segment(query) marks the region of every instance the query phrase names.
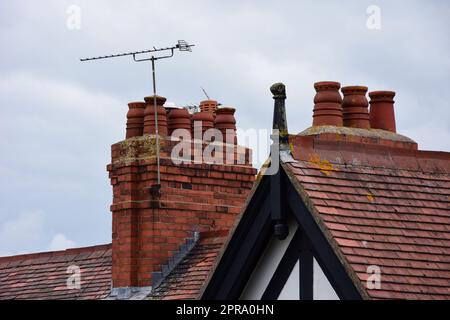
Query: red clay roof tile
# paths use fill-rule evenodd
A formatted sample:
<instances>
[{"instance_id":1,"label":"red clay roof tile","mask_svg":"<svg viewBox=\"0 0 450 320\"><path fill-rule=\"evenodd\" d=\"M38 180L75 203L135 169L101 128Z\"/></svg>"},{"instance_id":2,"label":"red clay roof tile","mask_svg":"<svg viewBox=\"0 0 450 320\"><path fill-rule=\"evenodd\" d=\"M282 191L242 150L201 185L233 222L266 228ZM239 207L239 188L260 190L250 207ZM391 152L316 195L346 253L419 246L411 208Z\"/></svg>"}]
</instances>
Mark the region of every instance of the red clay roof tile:
<instances>
[{"instance_id":1,"label":"red clay roof tile","mask_svg":"<svg viewBox=\"0 0 450 320\"><path fill-rule=\"evenodd\" d=\"M9 257L0 257L0 299L98 299L102 299L109 295L111 283L111 244L72 249L60 251L21 255ZM67 271L70 265L79 266L81 273L81 289L68 289L67 280L70 275Z\"/></svg>"},{"instance_id":2,"label":"red clay roof tile","mask_svg":"<svg viewBox=\"0 0 450 320\"><path fill-rule=\"evenodd\" d=\"M372 147L365 149L336 142L332 146L328 141L318 143L315 139L313 148L306 149L317 159L311 162L311 155L302 154L301 145L294 145L294 154L299 162L286 164L287 174L299 182L304 191L303 198L315 208L317 216L331 232L332 238L347 261L365 287L369 274L366 267L377 264L381 269L381 289L366 289L369 296L376 299L450 299L450 153ZM328 161L333 170L323 174L317 160ZM307 138L297 139L300 144ZM379 153L371 151L375 148Z\"/></svg>"},{"instance_id":3,"label":"red clay roof tile","mask_svg":"<svg viewBox=\"0 0 450 320\"><path fill-rule=\"evenodd\" d=\"M165 300L172 299L197 299L201 288L211 270L219 251L224 244L227 232L218 231L220 232L212 232L202 233L199 241L187 255L172 271L156 289L152 293L150 299L161 299Z\"/></svg>"}]
</instances>

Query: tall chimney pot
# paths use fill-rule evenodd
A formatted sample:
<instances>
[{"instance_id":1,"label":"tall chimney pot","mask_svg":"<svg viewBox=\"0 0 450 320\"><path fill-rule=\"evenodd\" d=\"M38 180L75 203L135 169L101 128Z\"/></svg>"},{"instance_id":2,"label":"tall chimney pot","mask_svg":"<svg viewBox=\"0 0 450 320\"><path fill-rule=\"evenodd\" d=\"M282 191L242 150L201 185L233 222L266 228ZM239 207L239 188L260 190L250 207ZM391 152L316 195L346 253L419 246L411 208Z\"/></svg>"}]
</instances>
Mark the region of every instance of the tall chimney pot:
<instances>
[{"instance_id":1,"label":"tall chimney pot","mask_svg":"<svg viewBox=\"0 0 450 320\"><path fill-rule=\"evenodd\" d=\"M395 91L374 91L369 93L370 101L370 124L372 128L379 129L387 130L396 133L396 127L394 107L394 101L393 99L395 95Z\"/></svg>"},{"instance_id":2,"label":"tall chimney pot","mask_svg":"<svg viewBox=\"0 0 450 320\"><path fill-rule=\"evenodd\" d=\"M214 115L212 112L206 111L202 111L194 114L193 113L192 120L192 137L196 138L195 137L196 128L201 127L202 139L205 132L209 129L214 128Z\"/></svg>"},{"instance_id":3,"label":"tall chimney pot","mask_svg":"<svg viewBox=\"0 0 450 320\"><path fill-rule=\"evenodd\" d=\"M168 114L168 127L169 135L171 135L174 130L179 129L185 129L189 131L191 130L191 121L190 117L191 117L187 109L183 108L172 108Z\"/></svg>"},{"instance_id":4,"label":"tall chimney pot","mask_svg":"<svg viewBox=\"0 0 450 320\"><path fill-rule=\"evenodd\" d=\"M344 96L342 101L343 113L343 125L349 127L368 129L370 128L370 125L368 109L368 101L366 95L368 88L365 86L346 86L341 89Z\"/></svg>"},{"instance_id":5,"label":"tall chimney pot","mask_svg":"<svg viewBox=\"0 0 450 320\"><path fill-rule=\"evenodd\" d=\"M314 85L316 92L314 99L313 122L313 126L331 125L332 126L343 126L342 102L342 98L339 92L340 84L339 82L327 81L323 81L321 82L316 82Z\"/></svg>"},{"instance_id":6,"label":"tall chimney pot","mask_svg":"<svg viewBox=\"0 0 450 320\"><path fill-rule=\"evenodd\" d=\"M146 107L144 111L144 125L143 134L155 134L156 130L155 129L155 124L154 101L154 96L149 96L144 98L146 103ZM168 132L167 127L167 116L166 111L163 105L166 101L166 97L156 96L157 111L158 121L158 129L159 135L167 136Z\"/></svg>"},{"instance_id":7,"label":"tall chimney pot","mask_svg":"<svg viewBox=\"0 0 450 320\"><path fill-rule=\"evenodd\" d=\"M228 142L227 139L227 131L232 135L231 140L233 144L237 144L236 127L236 120L234 116L235 109L230 107L226 107L222 108L218 108L216 111L215 126L216 129L220 130L223 136L224 142Z\"/></svg>"},{"instance_id":8,"label":"tall chimney pot","mask_svg":"<svg viewBox=\"0 0 450 320\"><path fill-rule=\"evenodd\" d=\"M203 112L210 112L214 114L215 114L216 111L218 106L218 102L215 100L211 100L211 99L209 100L205 100L200 102L200 110Z\"/></svg>"},{"instance_id":9,"label":"tall chimney pot","mask_svg":"<svg viewBox=\"0 0 450 320\"><path fill-rule=\"evenodd\" d=\"M128 139L137 136L143 136L144 118L144 110L147 105L143 102L131 102L128 104L129 110L127 113L126 134L126 139Z\"/></svg>"}]
</instances>

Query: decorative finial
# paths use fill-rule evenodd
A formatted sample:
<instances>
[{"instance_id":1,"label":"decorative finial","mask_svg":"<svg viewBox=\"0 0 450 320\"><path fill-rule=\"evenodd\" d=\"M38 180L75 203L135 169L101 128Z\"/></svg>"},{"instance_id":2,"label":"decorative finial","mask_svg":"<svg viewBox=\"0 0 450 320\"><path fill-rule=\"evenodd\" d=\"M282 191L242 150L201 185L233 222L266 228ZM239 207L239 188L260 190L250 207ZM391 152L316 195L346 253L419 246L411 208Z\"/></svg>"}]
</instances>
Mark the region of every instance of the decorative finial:
<instances>
[{"instance_id":1,"label":"decorative finial","mask_svg":"<svg viewBox=\"0 0 450 320\"><path fill-rule=\"evenodd\" d=\"M286 94L285 85L282 83L275 83L270 88L273 95L274 102L273 127L271 138L273 142L271 146L271 168L275 169L273 174L270 177L270 205L271 217L274 223L274 235L281 240L285 240L289 232L286 216L286 202L284 197L286 193L284 189L284 183L282 183L282 176L280 172L281 152L289 152L289 138L286 117L286 111L285 104Z\"/></svg>"},{"instance_id":2,"label":"decorative finial","mask_svg":"<svg viewBox=\"0 0 450 320\"><path fill-rule=\"evenodd\" d=\"M289 150L288 141L288 130L287 126L285 105L286 93L285 85L282 83L274 83L270 88L273 95L274 100L273 127L272 125L273 130L277 130L276 137L280 141L273 141L279 146L279 150Z\"/></svg>"},{"instance_id":3,"label":"decorative finial","mask_svg":"<svg viewBox=\"0 0 450 320\"><path fill-rule=\"evenodd\" d=\"M286 95L285 86L283 83L274 83L270 88L271 93L272 92L274 100L275 99L286 99Z\"/></svg>"}]
</instances>

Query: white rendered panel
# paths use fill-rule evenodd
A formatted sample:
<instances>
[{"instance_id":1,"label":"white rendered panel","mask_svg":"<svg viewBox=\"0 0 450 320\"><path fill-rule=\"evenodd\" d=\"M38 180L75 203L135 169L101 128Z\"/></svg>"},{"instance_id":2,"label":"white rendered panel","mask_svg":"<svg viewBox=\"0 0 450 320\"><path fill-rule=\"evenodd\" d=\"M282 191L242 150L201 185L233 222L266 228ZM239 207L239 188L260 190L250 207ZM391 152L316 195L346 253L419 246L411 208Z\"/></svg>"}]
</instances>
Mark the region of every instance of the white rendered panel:
<instances>
[{"instance_id":1,"label":"white rendered panel","mask_svg":"<svg viewBox=\"0 0 450 320\"><path fill-rule=\"evenodd\" d=\"M318 263L314 257L313 268L313 300L339 300L338 296Z\"/></svg>"},{"instance_id":2,"label":"white rendered panel","mask_svg":"<svg viewBox=\"0 0 450 320\"><path fill-rule=\"evenodd\" d=\"M287 238L283 240L279 240L274 236L272 236L267 246L257 264L248 282L241 295L240 299L245 300L259 300L262 296L283 256L297 229L297 222L293 220L288 222L289 229L289 233Z\"/></svg>"},{"instance_id":3,"label":"white rendered panel","mask_svg":"<svg viewBox=\"0 0 450 320\"><path fill-rule=\"evenodd\" d=\"M279 295L278 300L298 300L300 296L300 289L299 285L300 277L300 272L299 261L297 261L291 273L282 290Z\"/></svg>"}]
</instances>

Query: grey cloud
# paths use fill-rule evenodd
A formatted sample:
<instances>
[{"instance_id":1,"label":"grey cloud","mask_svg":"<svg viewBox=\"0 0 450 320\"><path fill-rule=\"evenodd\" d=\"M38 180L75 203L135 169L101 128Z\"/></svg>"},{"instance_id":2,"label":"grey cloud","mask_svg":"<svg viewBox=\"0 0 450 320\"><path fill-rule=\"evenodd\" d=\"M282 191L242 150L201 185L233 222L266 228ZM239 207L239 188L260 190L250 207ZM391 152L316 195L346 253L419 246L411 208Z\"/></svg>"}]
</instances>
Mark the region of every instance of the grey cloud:
<instances>
[{"instance_id":1,"label":"grey cloud","mask_svg":"<svg viewBox=\"0 0 450 320\"><path fill-rule=\"evenodd\" d=\"M52 235L60 233L78 245L110 242L110 224L109 207L112 193L104 166L109 162L110 145L124 137L126 102L142 99L151 92L150 67L147 63L134 63L126 58L90 63L79 63L79 57L91 56L170 45L180 38L197 44L192 53L176 53L175 58L157 63L158 92L177 104L197 103L204 98L199 86L205 87L209 94L223 103L237 107L238 125L244 128L270 128L272 116L272 100L268 88L273 82L282 81L287 84L287 111L290 132L299 132L311 124L314 91L313 82L323 80L338 80L344 85L363 84L372 89L392 89L397 91L396 106L398 131L415 139L423 149L450 150L450 111L447 106L450 98L449 83L450 66L448 34L450 6L447 1L228 1L91 1L83 0L35 2L37 1L0 2L0 39L3 48L0 63L0 145L2 152L0 163L1 183L0 226L4 226L23 212L37 210L45 212L45 231ZM381 8L382 30L376 31L366 29L366 8L373 3ZM67 7L73 3L81 8L81 30L66 29ZM10 251L45 250L51 238L32 248L27 248L23 243L11 244Z\"/></svg>"}]
</instances>

